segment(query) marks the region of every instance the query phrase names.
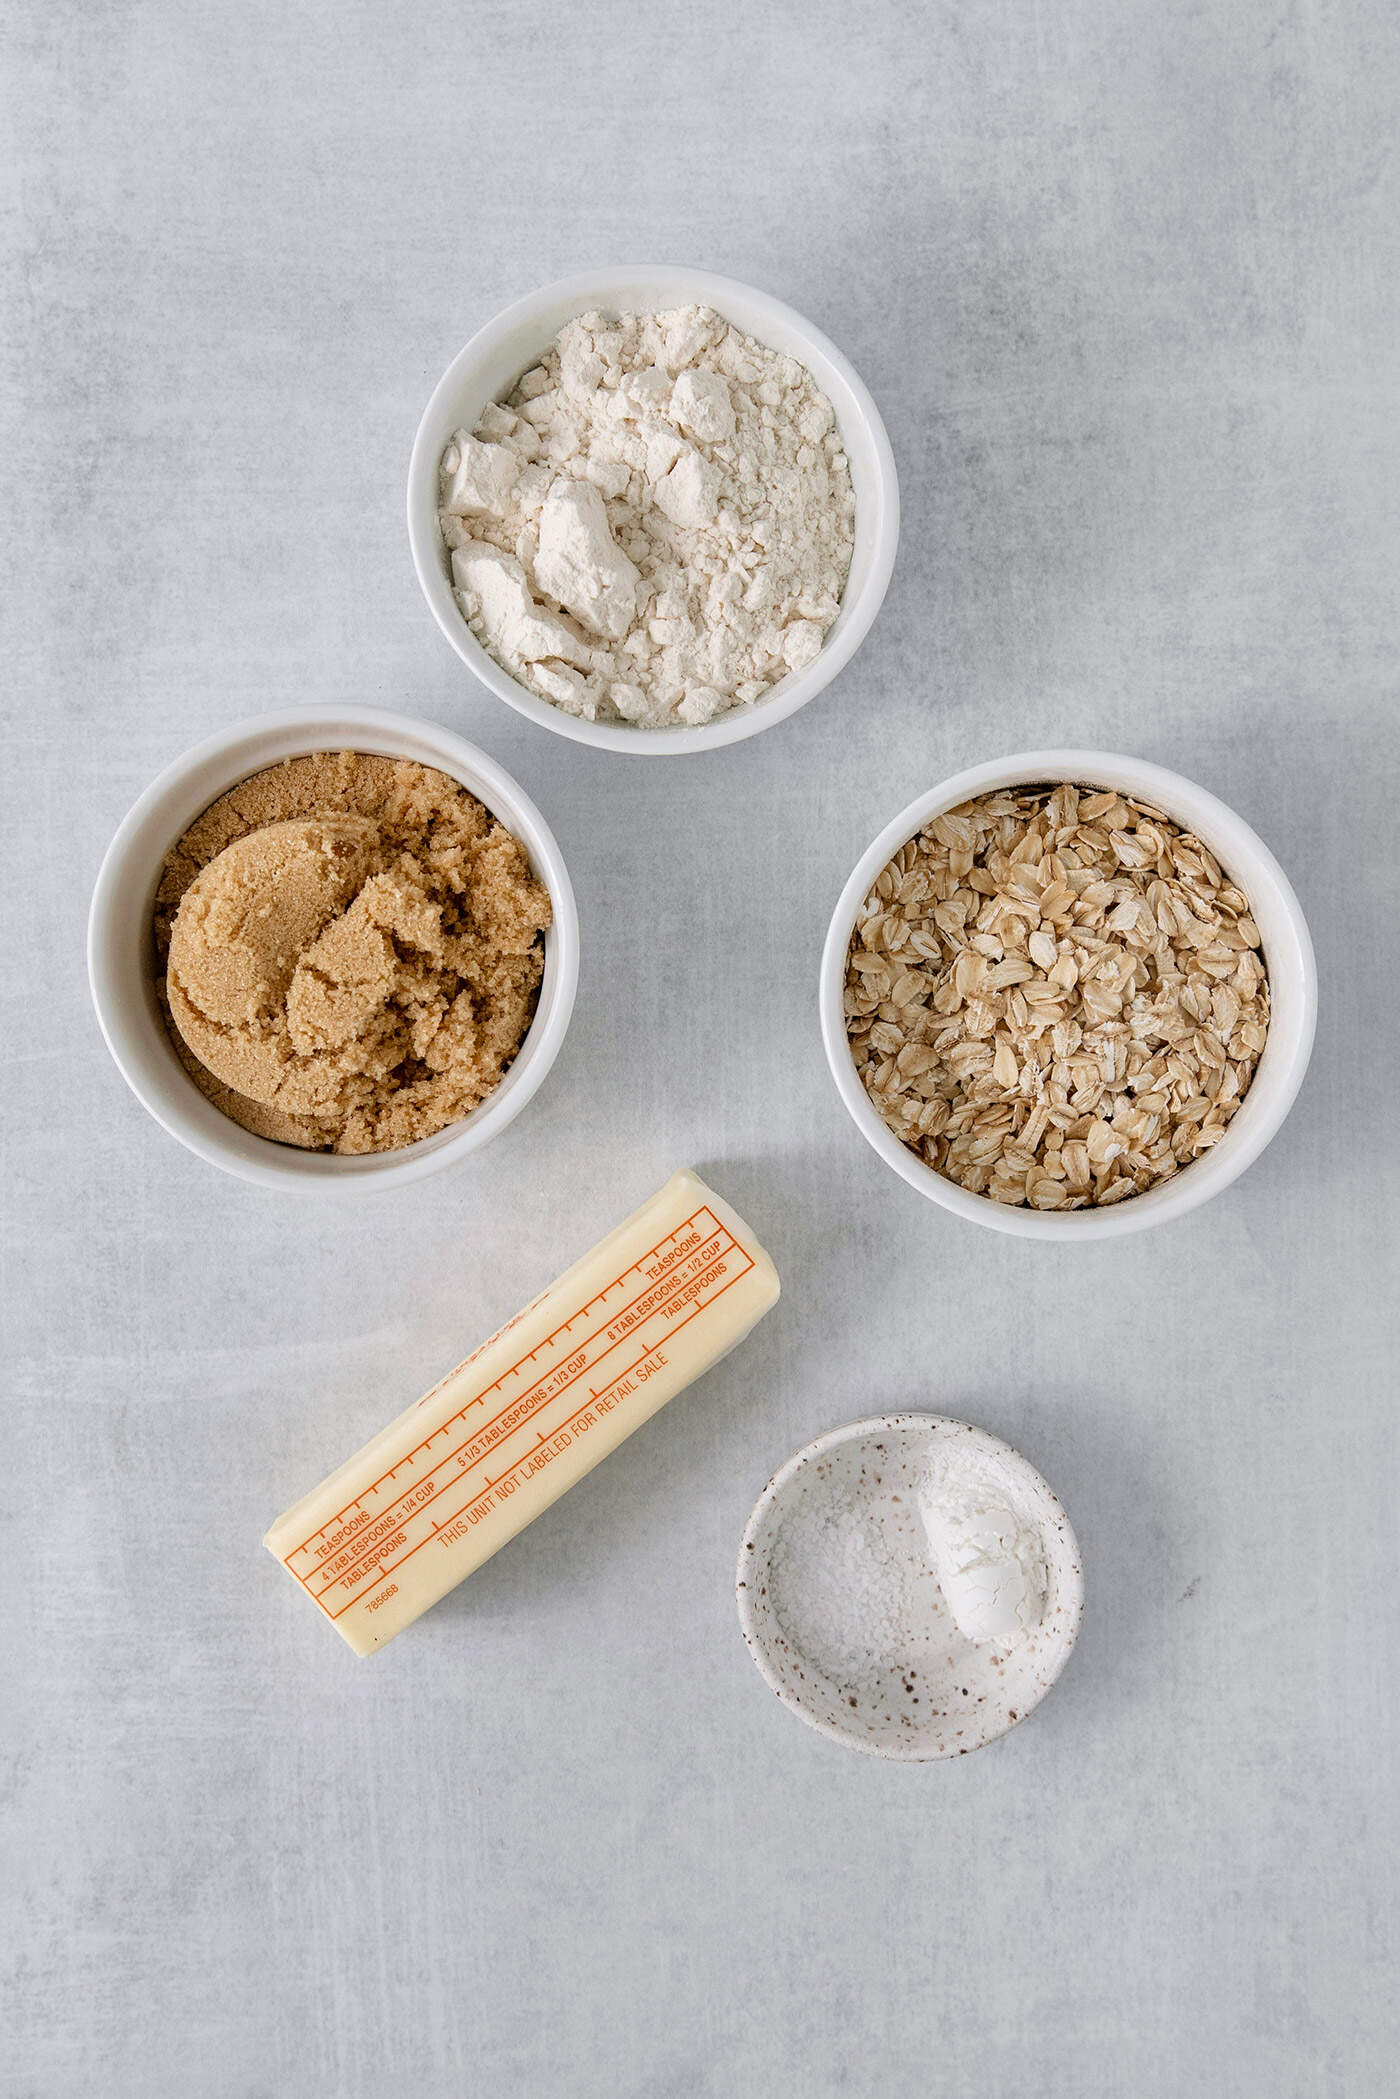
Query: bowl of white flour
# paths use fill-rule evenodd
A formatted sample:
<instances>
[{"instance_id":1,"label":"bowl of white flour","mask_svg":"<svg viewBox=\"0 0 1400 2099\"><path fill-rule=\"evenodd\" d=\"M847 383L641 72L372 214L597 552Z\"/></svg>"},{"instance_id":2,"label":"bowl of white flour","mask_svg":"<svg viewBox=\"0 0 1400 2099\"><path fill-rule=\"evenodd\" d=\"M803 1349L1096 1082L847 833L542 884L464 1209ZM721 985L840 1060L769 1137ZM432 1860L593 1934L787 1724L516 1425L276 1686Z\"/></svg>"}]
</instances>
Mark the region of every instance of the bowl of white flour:
<instances>
[{"instance_id":1,"label":"bowl of white flour","mask_svg":"<svg viewBox=\"0 0 1400 2099\"><path fill-rule=\"evenodd\" d=\"M430 399L414 443L407 496L411 551L423 593L446 639L482 683L532 721L581 742L642 755L669 755L737 742L790 716L839 674L869 630L885 594L898 542L898 489L888 437L869 393L838 349L783 303L733 280L682 269L641 267L579 276L539 290L493 319L455 358Z\"/></svg>"}]
</instances>

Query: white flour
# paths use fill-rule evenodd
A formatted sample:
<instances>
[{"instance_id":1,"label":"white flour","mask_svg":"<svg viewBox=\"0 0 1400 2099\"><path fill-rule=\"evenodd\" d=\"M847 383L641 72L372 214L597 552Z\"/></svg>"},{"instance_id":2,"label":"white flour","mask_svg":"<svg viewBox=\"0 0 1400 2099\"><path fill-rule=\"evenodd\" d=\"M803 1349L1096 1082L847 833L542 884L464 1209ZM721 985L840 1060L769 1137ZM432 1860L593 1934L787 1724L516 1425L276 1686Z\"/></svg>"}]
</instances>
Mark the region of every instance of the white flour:
<instances>
[{"instance_id":1,"label":"white flour","mask_svg":"<svg viewBox=\"0 0 1400 2099\"><path fill-rule=\"evenodd\" d=\"M525 373L506 403L487 406L473 433L458 431L443 457L441 523L459 605L479 639L509 673L538 695L574 715L653 728L698 724L758 698L782 678L812 661L837 613L853 549L855 496L831 405L802 364L743 336L708 308L692 307L651 315L585 315L567 325L540 365Z\"/></svg>"}]
</instances>

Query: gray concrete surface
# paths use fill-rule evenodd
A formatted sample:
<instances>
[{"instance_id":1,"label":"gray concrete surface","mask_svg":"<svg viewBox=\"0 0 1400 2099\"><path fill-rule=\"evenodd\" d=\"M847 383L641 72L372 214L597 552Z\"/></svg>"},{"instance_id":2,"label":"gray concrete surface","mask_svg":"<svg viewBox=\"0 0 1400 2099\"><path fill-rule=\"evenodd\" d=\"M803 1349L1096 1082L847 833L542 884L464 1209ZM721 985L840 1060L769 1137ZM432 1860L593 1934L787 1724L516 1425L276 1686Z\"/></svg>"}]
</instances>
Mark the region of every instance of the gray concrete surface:
<instances>
[{"instance_id":1,"label":"gray concrete surface","mask_svg":"<svg viewBox=\"0 0 1400 2099\"><path fill-rule=\"evenodd\" d=\"M1400 553L1394 144L1400 33L1386 0L1056 0L1056 5L444 6L8 0L0 9L6 902L3 1906L8 1967L0 2077L6 2099L352 2099L389 2092L541 2099L1021 2094L1067 2099L1379 2094L1395 2060L1396 576ZM1313 1072L1287 1130L1232 1194L1174 1228L1071 1256L970 1231L906 1191L856 1138L827 1082L813 1014L814 964L831 901L860 848L914 790L973 758L1061 738L1135 750L1194 775L1240 808L1282 856L1312 917L1325 1001ZM362 1206L275 1198L207 1171L146 1120L107 1058L88 1008L81 948L90 883L116 821L166 759L208 731L278 702L345 697L429 714L485 744L541 802L572 863L587 937L582 996L562 1060L529 1114L455 1178ZM536 731L476 688L433 628L410 573L401 510L408 444L431 383L472 329L525 288L589 262L656 256L727 270L788 298L844 346L885 410L903 481L905 537L885 615L839 686L771 736L700 761L629 765ZM767 1236L787 1283L782 1306L747 1347L382 1658L356 1663L258 1549L264 1524L683 1160L705 1168ZM955 1768L884 1768L808 1733L765 1691L737 1636L730 1580L740 1526L771 1469L816 1431L890 1403L959 1412L1018 1442L1064 1498L1084 1542L1090 1599L1079 1654L1030 1724Z\"/></svg>"}]
</instances>

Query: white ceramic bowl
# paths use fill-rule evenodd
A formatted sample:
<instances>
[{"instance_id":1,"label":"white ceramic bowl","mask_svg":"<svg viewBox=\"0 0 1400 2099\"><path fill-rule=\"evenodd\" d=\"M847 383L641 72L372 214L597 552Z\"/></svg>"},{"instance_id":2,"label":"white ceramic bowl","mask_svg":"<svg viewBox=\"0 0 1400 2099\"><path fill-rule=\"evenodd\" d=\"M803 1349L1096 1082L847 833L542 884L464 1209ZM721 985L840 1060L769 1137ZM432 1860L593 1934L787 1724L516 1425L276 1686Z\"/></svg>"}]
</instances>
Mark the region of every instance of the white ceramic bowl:
<instances>
[{"instance_id":1,"label":"white ceramic bowl","mask_svg":"<svg viewBox=\"0 0 1400 2099\"><path fill-rule=\"evenodd\" d=\"M904 1413L860 1421L818 1438L781 1467L758 1500L741 1543L735 1584L741 1630L759 1671L781 1700L809 1724L845 1746L899 1760L929 1760L963 1755L1005 1734L1032 1710L1060 1675L1078 1636L1084 1585L1077 1542L1063 1508L1035 1469L1008 1444L980 1429L946 1417ZM995 1502L1041 1533L1047 1589L1040 1624L1007 1653L969 1642L956 1629L940 1591L919 1505L921 1478L955 1457L973 1463Z\"/></svg>"},{"instance_id":2,"label":"white ceramic bowl","mask_svg":"<svg viewBox=\"0 0 1400 2099\"><path fill-rule=\"evenodd\" d=\"M435 725L387 712L348 707L277 712L237 724L179 757L142 796L115 834L99 873L89 918L88 965L93 998L108 1047L130 1087L155 1120L203 1159L247 1180L270 1186L310 1189L395 1187L448 1167L484 1146L519 1114L541 1084L563 1041L576 993L579 953L578 913L561 852L537 808L508 774L479 749ZM553 922L545 937L545 965L535 1014L518 1054L497 1089L466 1118L417 1143L389 1152L350 1157L301 1150L252 1135L220 1112L193 1083L172 1046L155 994L156 962L151 923L160 870L167 851L205 808L239 781L285 759L341 748L412 760L437 768L467 786L521 841L551 897Z\"/></svg>"},{"instance_id":3,"label":"white ceramic bowl","mask_svg":"<svg viewBox=\"0 0 1400 2099\"><path fill-rule=\"evenodd\" d=\"M769 295L722 276L666 266L635 266L586 273L542 288L506 309L472 338L447 369L427 405L415 439L408 480L408 529L414 565L429 606L448 641L480 682L518 711L555 733L605 749L643 755L666 755L712 749L745 739L788 717L822 690L847 664L874 621L889 582L898 539L899 501L893 456L880 415L869 393L841 352L797 313ZM452 594L449 560L438 525L440 459L455 429L472 426L487 403L505 395L570 320L589 310L650 312L695 303L712 307L747 334L802 361L831 400L846 447L857 502L855 548L839 614L812 665L785 678L762 701L732 709L701 727L654 730L577 719L535 695L503 670L473 636Z\"/></svg>"},{"instance_id":4,"label":"white ceramic bowl","mask_svg":"<svg viewBox=\"0 0 1400 2099\"><path fill-rule=\"evenodd\" d=\"M819 992L820 1018L827 1059L842 1100L865 1140L912 1188L961 1217L1011 1235L1069 1242L1120 1236L1182 1215L1225 1189L1264 1150L1288 1114L1307 1070L1316 1026L1317 984L1312 945L1301 907L1276 858L1241 817L1204 789L1175 773L1138 759L1095 751L1049 750L995 760L961 772L912 802L886 826L857 863L834 910L822 957ZM1267 1043L1244 1101L1216 1146L1157 1188L1108 1207L1049 1213L1007 1206L971 1193L929 1167L887 1129L865 1091L849 1049L843 1002L846 955L858 911L889 858L935 815L984 793L1011 786L1064 780L1124 792L1154 805L1201 838L1235 884L1249 897L1268 968L1272 1011Z\"/></svg>"}]
</instances>

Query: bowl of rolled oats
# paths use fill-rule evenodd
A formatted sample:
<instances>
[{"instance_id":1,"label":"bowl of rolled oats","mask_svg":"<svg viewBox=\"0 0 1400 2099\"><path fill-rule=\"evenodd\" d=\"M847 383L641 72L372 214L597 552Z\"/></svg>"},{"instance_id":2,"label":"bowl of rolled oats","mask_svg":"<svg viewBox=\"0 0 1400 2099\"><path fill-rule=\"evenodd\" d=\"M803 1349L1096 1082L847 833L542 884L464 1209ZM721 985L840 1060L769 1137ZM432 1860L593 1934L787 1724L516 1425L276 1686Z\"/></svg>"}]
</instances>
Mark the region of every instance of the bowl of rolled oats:
<instances>
[{"instance_id":1,"label":"bowl of rolled oats","mask_svg":"<svg viewBox=\"0 0 1400 2099\"><path fill-rule=\"evenodd\" d=\"M839 1093L863 1137L912 1187L963 1217L1015 1235L1059 1239L1115 1236L1181 1215L1226 1187L1257 1157L1285 1120L1307 1068L1316 1023L1316 971L1308 929L1295 893L1273 855L1243 819L1198 785L1146 761L1090 751L1046 751L996 761L964 771L911 803L872 843L842 890L823 952L820 997L824 1044Z\"/></svg>"}]
</instances>

